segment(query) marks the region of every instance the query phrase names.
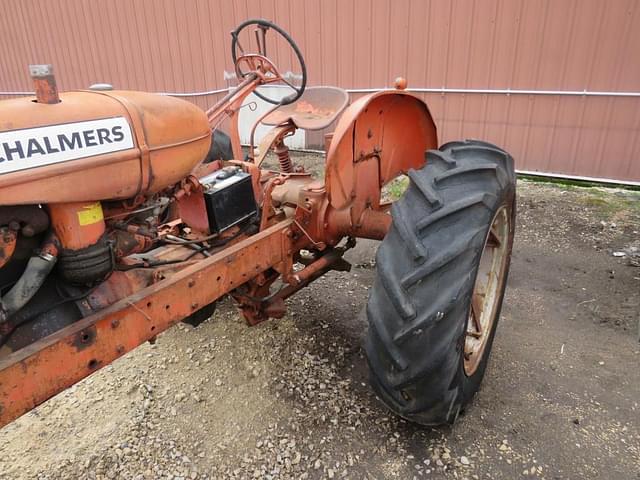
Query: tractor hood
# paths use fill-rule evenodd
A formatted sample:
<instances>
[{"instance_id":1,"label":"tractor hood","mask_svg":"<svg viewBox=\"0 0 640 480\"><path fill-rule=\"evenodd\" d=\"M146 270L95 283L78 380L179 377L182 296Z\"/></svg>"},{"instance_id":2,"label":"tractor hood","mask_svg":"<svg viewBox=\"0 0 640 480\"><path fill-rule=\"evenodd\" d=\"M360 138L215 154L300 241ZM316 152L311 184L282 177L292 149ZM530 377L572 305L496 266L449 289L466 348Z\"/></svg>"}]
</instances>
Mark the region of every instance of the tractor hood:
<instances>
[{"instance_id":1,"label":"tractor hood","mask_svg":"<svg viewBox=\"0 0 640 480\"><path fill-rule=\"evenodd\" d=\"M74 91L61 94L59 104L37 103L32 97L0 101L0 205L69 202L131 198L136 195L156 192L179 181L190 173L205 157L210 145L210 128L205 113L193 104L175 98L134 91Z\"/></svg>"}]
</instances>

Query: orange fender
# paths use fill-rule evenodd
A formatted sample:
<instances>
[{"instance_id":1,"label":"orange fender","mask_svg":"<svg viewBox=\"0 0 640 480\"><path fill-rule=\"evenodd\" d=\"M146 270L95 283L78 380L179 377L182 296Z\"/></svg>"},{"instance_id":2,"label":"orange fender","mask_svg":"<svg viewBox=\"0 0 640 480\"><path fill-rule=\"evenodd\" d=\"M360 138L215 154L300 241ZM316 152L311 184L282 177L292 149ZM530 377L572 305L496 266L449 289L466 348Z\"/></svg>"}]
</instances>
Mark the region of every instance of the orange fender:
<instances>
[{"instance_id":1,"label":"orange fender","mask_svg":"<svg viewBox=\"0 0 640 480\"><path fill-rule=\"evenodd\" d=\"M326 172L326 186L330 204L335 209L342 209L350 204L361 212L368 207L376 209L379 205L381 188L394 178L412 168L416 169L424 166L426 149L438 148L436 127L426 104L418 98L400 90L376 92L360 98L350 105L339 120L327 155Z\"/></svg>"}]
</instances>

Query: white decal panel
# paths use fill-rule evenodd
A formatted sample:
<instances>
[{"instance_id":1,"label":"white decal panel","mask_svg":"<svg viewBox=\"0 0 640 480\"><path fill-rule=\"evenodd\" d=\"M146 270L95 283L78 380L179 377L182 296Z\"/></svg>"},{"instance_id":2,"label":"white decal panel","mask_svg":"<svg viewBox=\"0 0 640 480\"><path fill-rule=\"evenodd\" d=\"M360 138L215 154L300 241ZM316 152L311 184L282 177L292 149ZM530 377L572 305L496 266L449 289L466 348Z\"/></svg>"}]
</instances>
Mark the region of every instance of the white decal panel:
<instances>
[{"instance_id":1,"label":"white decal panel","mask_svg":"<svg viewBox=\"0 0 640 480\"><path fill-rule=\"evenodd\" d=\"M115 117L103 119L0 132L0 174L2 174L79 159L134 148L134 143L130 127L125 117Z\"/></svg>"}]
</instances>

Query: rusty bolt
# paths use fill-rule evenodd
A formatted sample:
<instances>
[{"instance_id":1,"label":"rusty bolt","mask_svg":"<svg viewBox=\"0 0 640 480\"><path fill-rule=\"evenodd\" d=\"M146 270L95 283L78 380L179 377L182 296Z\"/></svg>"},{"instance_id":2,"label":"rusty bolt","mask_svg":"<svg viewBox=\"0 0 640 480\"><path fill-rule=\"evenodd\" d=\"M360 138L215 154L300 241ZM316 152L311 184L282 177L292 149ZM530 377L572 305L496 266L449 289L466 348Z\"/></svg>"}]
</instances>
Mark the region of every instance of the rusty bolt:
<instances>
[{"instance_id":1,"label":"rusty bolt","mask_svg":"<svg viewBox=\"0 0 640 480\"><path fill-rule=\"evenodd\" d=\"M116 348L116 353L120 355L124 353L125 351L125 349L123 345L118 345Z\"/></svg>"},{"instance_id":2,"label":"rusty bolt","mask_svg":"<svg viewBox=\"0 0 640 480\"><path fill-rule=\"evenodd\" d=\"M190 281L189 279L188 286L190 288L192 288L195 284L196 283L195 280L191 279Z\"/></svg>"},{"instance_id":3,"label":"rusty bolt","mask_svg":"<svg viewBox=\"0 0 640 480\"><path fill-rule=\"evenodd\" d=\"M120 320L114 319L111 323L111 327L114 329L118 327L120 322L118 321Z\"/></svg>"},{"instance_id":4,"label":"rusty bolt","mask_svg":"<svg viewBox=\"0 0 640 480\"><path fill-rule=\"evenodd\" d=\"M287 237L291 238L293 235L293 233L291 229L287 229L285 232Z\"/></svg>"},{"instance_id":5,"label":"rusty bolt","mask_svg":"<svg viewBox=\"0 0 640 480\"><path fill-rule=\"evenodd\" d=\"M194 301L191 305L191 308L194 310L198 308L199 304L195 302Z\"/></svg>"}]
</instances>

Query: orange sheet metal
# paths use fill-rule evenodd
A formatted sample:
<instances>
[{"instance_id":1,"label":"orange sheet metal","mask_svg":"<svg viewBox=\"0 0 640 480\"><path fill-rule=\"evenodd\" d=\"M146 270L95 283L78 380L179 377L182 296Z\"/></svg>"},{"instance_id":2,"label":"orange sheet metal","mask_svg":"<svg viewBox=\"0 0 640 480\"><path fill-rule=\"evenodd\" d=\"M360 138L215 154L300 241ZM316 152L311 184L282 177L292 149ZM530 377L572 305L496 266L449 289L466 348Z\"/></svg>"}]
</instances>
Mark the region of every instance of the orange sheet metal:
<instances>
[{"instance_id":1,"label":"orange sheet metal","mask_svg":"<svg viewBox=\"0 0 640 480\"><path fill-rule=\"evenodd\" d=\"M61 103L47 104L34 102L29 98L0 101L0 133L11 136L12 141L4 141L0 156L0 205L67 203L131 198L140 193L155 193L183 179L204 159L209 148L211 134L206 116L198 107L179 99L134 91L77 91L61 93Z\"/></svg>"},{"instance_id":2,"label":"orange sheet metal","mask_svg":"<svg viewBox=\"0 0 640 480\"><path fill-rule=\"evenodd\" d=\"M50 336L0 360L0 427L11 421L161 332L201 308L242 284L248 279L271 267L277 267L284 260L289 247L288 238L285 233L292 222L288 220L279 223L212 256L179 272L174 275L131 296Z\"/></svg>"},{"instance_id":3,"label":"orange sheet metal","mask_svg":"<svg viewBox=\"0 0 640 480\"><path fill-rule=\"evenodd\" d=\"M380 198L380 188L401 173L405 173L411 168L420 168L424 163L424 150L437 147L437 136L436 127L425 103L419 99L400 90L374 93L361 98L348 107L338 122L327 156L326 167L326 186L331 206L337 209L341 209L353 202L356 207L353 218L358 218L367 205L377 208Z\"/></svg>"}]
</instances>

